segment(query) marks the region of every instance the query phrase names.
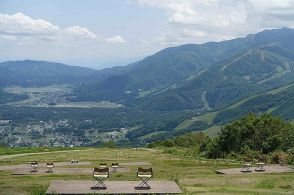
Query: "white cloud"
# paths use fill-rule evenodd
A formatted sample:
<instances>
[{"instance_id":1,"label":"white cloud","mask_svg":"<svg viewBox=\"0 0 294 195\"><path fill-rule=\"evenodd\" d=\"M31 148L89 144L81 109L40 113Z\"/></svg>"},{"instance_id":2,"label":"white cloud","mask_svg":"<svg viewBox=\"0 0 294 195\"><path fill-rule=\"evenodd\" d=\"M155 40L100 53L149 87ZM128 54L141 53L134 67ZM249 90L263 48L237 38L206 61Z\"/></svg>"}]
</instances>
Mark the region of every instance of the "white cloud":
<instances>
[{"instance_id":1,"label":"white cloud","mask_svg":"<svg viewBox=\"0 0 294 195\"><path fill-rule=\"evenodd\" d=\"M69 27L65 29L64 28L64 33L74 37L81 38L81 37L87 39L94 39L98 36L96 34L92 32L85 28L77 26L71 26L73 27Z\"/></svg>"},{"instance_id":2,"label":"white cloud","mask_svg":"<svg viewBox=\"0 0 294 195\"><path fill-rule=\"evenodd\" d=\"M240 3L242 1L232 1L224 0L188 0L183 1L179 0L138 0L139 4L157 7L165 10L168 16L169 23L182 24L189 24L196 25L196 24L216 26L228 25L237 23L238 24L243 24L246 20L246 16L244 13L244 4Z\"/></svg>"},{"instance_id":3,"label":"white cloud","mask_svg":"<svg viewBox=\"0 0 294 195\"><path fill-rule=\"evenodd\" d=\"M21 35L48 35L60 31L59 27L52 24L44 20L39 19L35 20L34 20L27 16L21 13L17 13L13 15L4 14L0 14L0 31L2 34Z\"/></svg>"},{"instance_id":4,"label":"white cloud","mask_svg":"<svg viewBox=\"0 0 294 195\"><path fill-rule=\"evenodd\" d=\"M195 30L187 28L184 28L183 31L184 35L189 37L196 38L200 38L208 36L206 35L208 34L203 31L199 30Z\"/></svg>"},{"instance_id":5,"label":"white cloud","mask_svg":"<svg viewBox=\"0 0 294 195\"><path fill-rule=\"evenodd\" d=\"M13 41L17 41L17 40L16 36L10 35L0 35L0 40L3 39L1 40Z\"/></svg>"},{"instance_id":6,"label":"white cloud","mask_svg":"<svg viewBox=\"0 0 294 195\"><path fill-rule=\"evenodd\" d=\"M106 42L113 43L124 43L127 41L125 39L118 35L113 37L107 38L106 37Z\"/></svg>"},{"instance_id":7,"label":"white cloud","mask_svg":"<svg viewBox=\"0 0 294 195\"><path fill-rule=\"evenodd\" d=\"M17 13L13 15L3 14L0 13L0 40L5 41L16 41L20 44L38 44L41 42L52 42L53 44L57 44L65 46L77 45L91 41L95 43L104 41L110 43L122 43L127 42L120 36L116 36L108 39L91 31L86 28L78 26L73 26L62 28L47 21L40 19L33 19L27 16L22 13Z\"/></svg>"},{"instance_id":8,"label":"white cloud","mask_svg":"<svg viewBox=\"0 0 294 195\"><path fill-rule=\"evenodd\" d=\"M201 43L209 41L218 41L246 35L250 33L254 33L265 29L280 28L285 26L290 27L294 27L294 0L184 0L137 0L137 3L142 6L149 6L158 8L164 11L171 27L156 38L150 39L165 42L167 46L169 40L172 46L175 42L180 43Z\"/></svg>"}]
</instances>

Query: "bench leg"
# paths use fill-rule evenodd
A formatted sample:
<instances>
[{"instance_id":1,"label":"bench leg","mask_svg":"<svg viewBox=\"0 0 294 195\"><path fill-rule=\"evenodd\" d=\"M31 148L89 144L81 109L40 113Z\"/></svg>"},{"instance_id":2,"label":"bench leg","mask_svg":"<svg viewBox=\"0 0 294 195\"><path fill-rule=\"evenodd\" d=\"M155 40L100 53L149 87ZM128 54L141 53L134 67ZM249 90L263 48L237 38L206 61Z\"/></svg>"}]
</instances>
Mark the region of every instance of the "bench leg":
<instances>
[{"instance_id":1,"label":"bench leg","mask_svg":"<svg viewBox=\"0 0 294 195\"><path fill-rule=\"evenodd\" d=\"M138 185L138 188L146 188L150 189L151 188L149 184L148 185L148 180L149 182L150 178L141 178L142 182Z\"/></svg>"},{"instance_id":2,"label":"bench leg","mask_svg":"<svg viewBox=\"0 0 294 195\"><path fill-rule=\"evenodd\" d=\"M242 172L252 172L250 168L250 167L247 166L242 168Z\"/></svg>"},{"instance_id":3,"label":"bench leg","mask_svg":"<svg viewBox=\"0 0 294 195\"><path fill-rule=\"evenodd\" d=\"M102 189L106 189L107 187L105 183L103 182L108 178L104 178L102 179L96 179L97 182L94 186L94 188Z\"/></svg>"},{"instance_id":4,"label":"bench leg","mask_svg":"<svg viewBox=\"0 0 294 195\"><path fill-rule=\"evenodd\" d=\"M38 167L32 167L33 170L30 172L38 172Z\"/></svg>"},{"instance_id":5,"label":"bench leg","mask_svg":"<svg viewBox=\"0 0 294 195\"><path fill-rule=\"evenodd\" d=\"M254 170L257 171L265 171L264 166L265 165L260 165Z\"/></svg>"}]
</instances>

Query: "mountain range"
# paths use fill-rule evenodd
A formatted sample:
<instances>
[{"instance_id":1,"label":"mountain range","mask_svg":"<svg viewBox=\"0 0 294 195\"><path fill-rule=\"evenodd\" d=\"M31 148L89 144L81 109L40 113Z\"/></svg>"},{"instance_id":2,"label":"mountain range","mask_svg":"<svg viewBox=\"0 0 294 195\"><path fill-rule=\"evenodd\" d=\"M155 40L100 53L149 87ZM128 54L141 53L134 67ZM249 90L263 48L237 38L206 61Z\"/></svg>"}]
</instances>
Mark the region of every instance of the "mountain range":
<instances>
[{"instance_id":1,"label":"mountain range","mask_svg":"<svg viewBox=\"0 0 294 195\"><path fill-rule=\"evenodd\" d=\"M244 97L285 85L290 82L294 81L294 30L286 28L281 29L267 30L253 35L249 35L244 38L240 38L227 41L207 43L201 45L191 44L165 49L140 61L127 66L118 71L114 74L98 82L84 85L76 89L77 100L107 100L116 101L127 105L139 107L143 109L151 109L161 111L191 109L219 109Z\"/></svg>"},{"instance_id":2,"label":"mountain range","mask_svg":"<svg viewBox=\"0 0 294 195\"><path fill-rule=\"evenodd\" d=\"M198 130L195 122L204 122L206 127L228 122L239 116L251 112L270 112L290 120L294 119L293 95L294 69L294 30L287 28L279 29L267 30L241 38L219 42L211 42L203 44L188 44L164 49L154 54L132 64L100 70L70 66L58 63L28 60L22 61L9 61L0 63L0 87L2 88L13 85L19 85L24 87L66 84L74 88L68 98L72 101L78 102L83 101L109 101L142 110L163 111L191 111L195 116L183 122L190 125L176 126L175 133L180 129ZM204 120L200 116L214 116L208 120ZM2 92L1 96L6 93Z\"/></svg>"},{"instance_id":3,"label":"mountain range","mask_svg":"<svg viewBox=\"0 0 294 195\"><path fill-rule=\"evenodd\" d=\"M35 86L46 86L56 84L78 84L82 82L87 82L97 71L87 68L80 67L76 66L71 66L59 63L48 62L44 61L25 60L23 61L9 61L0 63L0 87L4 87L14 85L26 87Z\"/></svg>"}]
</instances>

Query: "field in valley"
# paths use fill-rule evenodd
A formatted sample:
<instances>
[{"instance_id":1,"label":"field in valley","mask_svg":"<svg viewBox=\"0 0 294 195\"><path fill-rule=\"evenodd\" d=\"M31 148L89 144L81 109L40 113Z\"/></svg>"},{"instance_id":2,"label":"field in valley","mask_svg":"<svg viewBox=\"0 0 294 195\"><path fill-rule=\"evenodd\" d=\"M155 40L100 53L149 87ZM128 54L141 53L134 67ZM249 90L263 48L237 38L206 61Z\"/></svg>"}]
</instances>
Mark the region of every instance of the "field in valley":
<instances>
[{"instance_id":1,"label":"field in valley","mask_svg":"<svg viewBox=\"0 0 294 195\"><path fill-rule=\"evenodd\" d=\"M83 148L83 150L77 150L55 151L44 153L29 154L9 156L0 155L0 165L11 165L24 164L30 161L37 161L44 163L49 161L60 162L69 161L73 159L77 159L82 162L91 162L91 165L81 165L78 167L88 168L92 168L99 165L100 162L105 162L109 165L113 162L125 163L128 162L147 162L151 163L154 170L154 176L153 180L171 180L176 181L185 194L279 194L293 194L294 188L294 173L274 174L257 174L235 175L218 175L212 170L221 168L238 167L239 163L220 161L201 160L186 156L180 156L166 153L160 150L146 149L125 149L89 148L87 149ZM51 180L93 180L92 175L83 174L67 175L56 174L34 175L12 175L10 170L2 170L0 173L0 195L25 194L38 194L46 189ZM118 173L112 173L109 180L118 181L134 180L140 182L136 176L136 172L137 166L128 166L130 172Z\"/></svg>"},{"instance_id":2,"label":"field in valley","mask_svg":"<svg viewBox=\"0 0 294 195\"><path fill-rule=\"evenodd\" d=\"M12 106L21 106L42 107L56 107L60 108L64 107L77 108L116 108L123 107L123 105L114 103L107 101L100 101L96 102L92 101L80 102L75 102L69 101L65 96L73 91L72 86L68 85L50 85L52 86L40 87L28 87L26 88L17 86L4 88L5 92L20 95L24 95L28 96L28 99L22 100L20 101L7 103L7 105Z\"/></svg>"}]
</instances>

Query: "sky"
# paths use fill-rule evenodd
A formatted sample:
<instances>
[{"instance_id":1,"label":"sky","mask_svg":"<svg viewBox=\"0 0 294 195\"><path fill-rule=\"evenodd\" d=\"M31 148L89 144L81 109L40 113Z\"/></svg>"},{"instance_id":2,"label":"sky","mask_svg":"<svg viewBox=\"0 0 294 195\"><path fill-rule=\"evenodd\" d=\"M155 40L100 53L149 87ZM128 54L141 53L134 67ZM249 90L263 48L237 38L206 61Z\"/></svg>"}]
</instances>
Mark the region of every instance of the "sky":
<instances>
[{"instance_id":1,"label":"sky","mask_svg":"<svg viewBox=\"0 0 294 195\"><path fill-rule=\"evenodd\" d=\"M124 65L152 54L164 48L190 43L199 44L211 41L221 41L241 37L267 29L287 27L294 28L294 0L289 0L0 0L0 61L13 60L22 60L27 59L53 61L99 69L119 65Z\"/></svg>"}]
</instances>

